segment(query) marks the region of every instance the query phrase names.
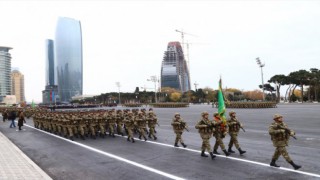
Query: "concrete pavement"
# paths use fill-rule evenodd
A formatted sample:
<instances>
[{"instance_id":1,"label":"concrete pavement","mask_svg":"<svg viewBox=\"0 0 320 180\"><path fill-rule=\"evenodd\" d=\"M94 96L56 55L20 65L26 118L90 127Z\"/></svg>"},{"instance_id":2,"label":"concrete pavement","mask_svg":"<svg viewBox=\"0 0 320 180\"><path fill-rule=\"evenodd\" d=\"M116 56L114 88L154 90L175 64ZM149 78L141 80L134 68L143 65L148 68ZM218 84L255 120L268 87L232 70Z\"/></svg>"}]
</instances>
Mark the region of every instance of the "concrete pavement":
<instances>
[{"instance_id":1,"label":"concrete pavement","mask_svg":"<svg viewBox=\"0 0 320 180\"><path fill-rule=\"evenodd\" d=\"M53 178L51 178L37 165L29 158L16 146L1 132L0 133L0 180L4 180L9 179L7 180L17 179L22 180L20 179L27 180L50 180ZM1 122L2 126L5 124L7 124L9 129L9 123L7 122L5 123ZM17 127L12 129L18 129L18 127ZM16 133L22 133L17 131Z\"/></svg>"}]
</instances>

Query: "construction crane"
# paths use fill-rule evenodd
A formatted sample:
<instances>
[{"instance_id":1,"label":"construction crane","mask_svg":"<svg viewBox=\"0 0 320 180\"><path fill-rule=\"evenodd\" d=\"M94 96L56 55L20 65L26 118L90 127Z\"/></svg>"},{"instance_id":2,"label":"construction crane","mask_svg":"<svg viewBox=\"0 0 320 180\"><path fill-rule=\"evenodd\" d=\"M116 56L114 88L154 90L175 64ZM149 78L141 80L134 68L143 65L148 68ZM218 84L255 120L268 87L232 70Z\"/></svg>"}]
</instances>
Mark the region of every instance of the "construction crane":
<instances>
[{"instance_id":1,"label":"construction crane","mask_svg":"<svg viewBox=\"0 0 320 180\"><path fill-rule=\"evenodd\" d=\"M191 83L191 78L190 73L191 75L190 71L190 67L189 63L190 65L189 56L189 43L185 43L184 41L184 37L185 35L189 35L192 36L197 37L196 35L184 32L183 30L178 30L176 29L175 31L181 34L181 39L182 49L184 53L187 53L187 57L186 62L187 60L187 66L189 73L189 80ZM187 44L187 50L188 52L185 51L184 44Z\"/></svg>"}]
</instances>

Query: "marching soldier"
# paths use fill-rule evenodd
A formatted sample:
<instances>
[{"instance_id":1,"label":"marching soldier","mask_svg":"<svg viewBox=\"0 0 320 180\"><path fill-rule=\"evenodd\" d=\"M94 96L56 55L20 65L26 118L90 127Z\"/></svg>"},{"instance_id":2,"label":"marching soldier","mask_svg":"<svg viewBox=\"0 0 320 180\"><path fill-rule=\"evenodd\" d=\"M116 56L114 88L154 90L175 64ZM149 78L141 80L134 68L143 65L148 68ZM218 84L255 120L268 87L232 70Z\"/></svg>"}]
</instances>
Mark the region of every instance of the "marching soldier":
<instances>
[{"instance_id":1,"label":"marching soldier","mask_svg":"<svg viewBox=\"0 0 320 180\"><path fill-rule=\"evenodd\" d=\"M145 136L146 130L146 120L142 112L139 112L137 117L135 117L135 122L136 122L139 134L139 139L141 140L142 135L144 139L146 141L147 141L146 134Z\"/></svg>"},{"instance_id":2,"label":"marching soldier","mask_svg":"<svg viewBox=\"0 0 320 180\"><path fill-rule=\"evenodd\" d=\"M127 141L130 141L131 140L133 144L135 141L133 137L133 129L135 125L133 114L132 112L128 112L128 115L124 121L126 128L128 132L128 136Z\"/></svg>"},{"instance_id":3,"label":"marching soldier","mask_svg":"<svg viewBox=\"0 0 320 180\"><path fill-rule=\"evenodd\" d=\"M115 137L114 130L114 126L116 125L116 121L115 116L113 113L113 110L109 110L108 113L107 117L108 125L109 132L109 136Z\"/></svg>"},{"instance_id":4,"label":"marching soldier","mask_svg":"<svg viewBox=\"0 0 320 180\"><path fill-rule=\"evenodd\" d=\"M218 147L220 146L220 147L227 157L228 156L231 154L226 151L223 141L223 139L226 135L228 130L227 131L227 126L223 123L218 113L214 113L214 118L213 122L215 126L215 136L216 140L213 151L214 154L221 154L217 152Z\"/></svg>"},{"instance_id":5,"label":"marching soldier","mask_svg":"<svg viewBox=\"0 0 320 180\"><path fill-rule=\"evenodd\" d=\"M117 128L117 133L122 136L124 136L123 132L123 128L121 127L123 127L123 123L124 117L123 112L121 110L117 110L116 120Z\"/></svg>"},{"instance_id":6,"label":"marching soldier","mask_svg":"<svg viewBox=\"0 0 320 180\"><path fill-rule=\"evenodd\" d=\"M295 170L296 170L302 167L301 166L294 163L289 156L288 151L287 153L286 147L288 144L290 136L294 137L295 133L293 130L289 129L287 125L283 121L283 117L279 114L275 114L273 120L274 118L274 122L269 126L269 134L271 135L271 139L273 142L273 146L276 147L270 166L277 167L281 167L276 164L276 162L280 155L282 155L288 163L292 165Z\"/></svg>"},{"instance_id":7,"label":"marching soldier","mask_svg":"<svg viewBox=\"0 0 320 180\"><path fill-rule=\"evenodd\" d=\"M154 115L153 111L150 111L148 112L147 121L149 129L149 136L147 137L152 138L153 136L154 140L157 140L157 137L155 135L155 125L157 124L159 125L157 121L157 117Z\"/></svg>"},{"instance_id":8,"label":"marching soldier","mask_svg":"<svg viewBox=\"0 0 320 180\"><path fill-rule=\"evenodd\" d=\"M198 133L199 132L203 142L202 141L202 145L201 150L202 150L201 155L203 157L207 157L209 156L205 154L205 151L206 149L209 153L211 157L211 159L214 159L216 157L211 151L210 138L212 137L213 131L213 124L208 118L209 115L208 112L204 112L203 111L201 120L196 124L195 128L198 129Z\"/></svg>"},{"instance_id":9,"label":"marching soldier","mask_svg":"<svg viewBox=\"0 0 320 180\"><path fill-rule=\"evenodd\" d=\"M229 113L230 118L227 122L229 129L230 140L229 145L228 152L230 153L234 153L236 152L232 150L233 143L238 150L240 154L241 155L247 152L241 149L237 138L240 128L242 128L242 124L240 123L236 117L236 113L233 111L232 111L230 112Z\"/></svg>"},{"instance_id":10,"label":"marching soldier","mask_svg":"<svg viewBox=\"0 0 320 180\"><path fill-rule=\"evenodd\" d=\"M180 114L178 113L177 112L172 120L172 121L171 125L173 126L174 133L176 134L175 144L174 145L175 147L179 147L178 144L179 140L181 144L185 149L188 146L186 145L185 145L183 141L182 136L184 129L187 129L187 126L185 120L184 122L182 118L180 118Z\"/></svg>"}]
</instances>

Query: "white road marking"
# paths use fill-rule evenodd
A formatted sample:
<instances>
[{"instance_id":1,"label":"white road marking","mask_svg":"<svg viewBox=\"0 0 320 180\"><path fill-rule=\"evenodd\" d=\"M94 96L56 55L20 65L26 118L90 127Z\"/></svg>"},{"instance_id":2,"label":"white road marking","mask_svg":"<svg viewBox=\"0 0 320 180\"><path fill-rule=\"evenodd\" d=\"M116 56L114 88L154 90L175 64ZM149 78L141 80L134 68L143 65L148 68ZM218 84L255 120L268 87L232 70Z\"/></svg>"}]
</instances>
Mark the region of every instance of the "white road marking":
<instances>
[{"instance_id":1,"label":"white road marking","mask_svg":"<svg viewBox=\"0 0 320 180\"><path fill-rule=\"evenodd\" d=\"M140 164L134 162L106 152L85 145L56 135L51 133L46 132L29 125L25 124L27 126L34 129L56 137L66 141L70 142L88 149L102 154L118 160L123 161L127 163L147 170L167 177L173 179L183 179L183 178L172 175ZM172 145L157 142L153 141L146 141L135 138L135 140L158 145L184 150L192 152L201 153L201 151L187 148L179 147L175 147ZM234 160L248 163L267 167L274 168L276 167L270 167L270 165L268 164L255 161L248 160L227 156L229 157L227 157L223 155L215 155L218 157L226 158ZM306 175L320 178L320 174L311 173L298 170L291 169L283 167L279 167L281 168L275 168L278 169ZM127 138L127 136L125 136L115 135L120 137Z\"/></svg>"},{"instance_id":2,"label":"white road marking","mask_svg":"<svg viewBox=\"0 0 320 180\"><path fill-rule=\"evenodd\" d=\"M179 177L162 171L146 166L129 160L113 154L102 151L86 145L73 141L48 132L35 128L27 124L23 124L31 128L42 132L55 137L69 142L87 149L101 154L117 160L130 164L135 166L149 171L166 177L171 179L180 180L184 180L184 178Z\"/></svg>"}]
</instances>

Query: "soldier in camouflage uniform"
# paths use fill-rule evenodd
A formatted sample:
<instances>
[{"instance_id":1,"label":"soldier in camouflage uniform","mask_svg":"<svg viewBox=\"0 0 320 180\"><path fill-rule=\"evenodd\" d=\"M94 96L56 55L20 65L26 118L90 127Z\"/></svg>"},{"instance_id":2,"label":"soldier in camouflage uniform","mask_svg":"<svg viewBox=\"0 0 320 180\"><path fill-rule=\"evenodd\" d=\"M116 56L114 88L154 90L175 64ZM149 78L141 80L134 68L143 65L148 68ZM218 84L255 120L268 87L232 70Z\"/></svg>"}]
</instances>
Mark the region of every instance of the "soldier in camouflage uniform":
<instances>
[{"instance_id":1,"label":"soldier in camouflage uniform","mask_svg":"<svg viewBox=\"0 0 320 180\"><path fill-rule=\"evenodd\" d=\"M137 117L135 117L135 122L136 122L139 134L139 139L141 140L142 135L144 139L146 141L147 141L146 134L145 136L146 130L146 120L142 112L139 112Z\"/></svg>"},{"instance_id":2,"label":"soldier in camouflage uniform","mask_svg":"<svg viewBox=\"0 0 320 180\"><path fill-rule=\"evenodd\" d=\"M184 129L188 128L187 127L186 123L181 117L180 119L180 114L178 113L177 112L172 120L172 121L171 125L173 126L174 133L176 134L175 144L174 145L175 147L179 147L178 144L179 140L181 144L185 149L188 146L186 145L185 145L183 141L182 136Z\"/></svg>"},{"instance_id":3,"label":"soldier in camouflage uniform","mask_svg":"<svg viewBox=\"0 0 320 180\"><path fill-rule=\"evenodd\" d=\"M114 111L113 110L109 110L108 113L107 117L108 125L109 132L109 136L115 137L114 130L114 128L116 124L116 118L114 114Z\"/></svg>"},{"instance_id":4,"label":"soldier in camouflage uniform","mask_svg":"<svg viewBox=\"0 0 320 180\"><path fill-rule=\"evenodd\" d=\"M229 145L228 152L230 153L234 153L236 152L232 150L233 143L238 150L240 154L241 155L247 152L245 151L243 151L240 147L237 137L240 129L242 126L242 125L238 120L236 117L236 113L234 111L230 111L232 112L229 112L230 120L229 118L227 122L229 129L230 140Z\"/></svg>"},{"instance_id":5,"label":"soldier in camouflage uniform","mask_svg":"<svg viewBox=\"0 0 320 180\"><path fill-rule=\"evenodd\" d=\"M157 121L157 117L154 115L153 111L149 111L148 113L147 120L146 118L149 129L149 136L147 137L152 138L153 136L154 140L157 140L157 137L155 135L155 127L157 123L159 125Z\"/></svg>"},{"instance_id":6,"label":"soldier in camouflage uniform","mask_svg":"<svg viewBox=\"0 0 320 180\"><path fill-rule=\"evenodd\" d=\"M117 110L116 119L117 129L117 133L122 136L124 136L123 132L123 128L121 127L123 127L123 123L124 117L123 112L121 110Z\"/></svg>"},{"instance_id":7,"label":"soldier in camouflage uniform","mask_svg":"<svg viewBox=\"0 0 320 180\"><path fill-rule=\"evenodd\" d=\"M296 170L302 167L301 166L294 163L289 156L288 151L287 153L286 147L288 144L290 136L294 136L295 132L294 131L289 129L287 125L283 122L283 118L280 114L275 114L273 120L274 118L274 122L269 126L269 134L271 135L271 139L273 143L274 147L276 147L270 166L277 167L281 167L276 164L276 162L280 155L284 157L286 161L292 165L295 170Z\"/></svg>"},{"instance_id":8,"label":"soldier in camouflage uniform","mask_svg":"<svg viewBox=\"0 0 320 180\"><path fill-rule=\"evenodd\" d=\"M133 137L133 129L135 125L134 126L134 122L135 124L133 114L132 112L128 112L128 117L127 115L124 121L126 128L128 132L128 136L127 141L130 141L131 140L133 144L135 141Z\"/></svg>"},{"instance_id":9,"label":"soldier in camouflage uniform","mask_svg":"<svg viewBox=\"0 0 320 180\"><path fill-rule=\"evenodd\" d=\"M198 133L199 132L203 142L202 141L202 145L201 150L202 150L201 155L203 157L207 157L209 156L205 154L205 151L206 149L209 153L211 157L211 159L214 159L216 157L211 151L210 138L212 137L213 131L213 124L208 118L209 115L208 112L204 112L203 111L201 120L196 124L195 128L198 129Z\"/></svg>"},{"instance_id":10,"label":"soldier in camouflage uniform","mask_svg":"<svg viewBox=\"0 0 320 180\"><path fill-rule=\"evenodd\" d=\"M229 157L230 153L226 151L223 141L223 138L226 136L228 129L227 125L223 123L218 113L214 113L214 117L213 121L215 128L215 133L214 133L216 140L213 151L214 154L220 154L217 151L218 147L220 146L220 147L227 157L228 155Z\"/></svg>"}]
</instances>

